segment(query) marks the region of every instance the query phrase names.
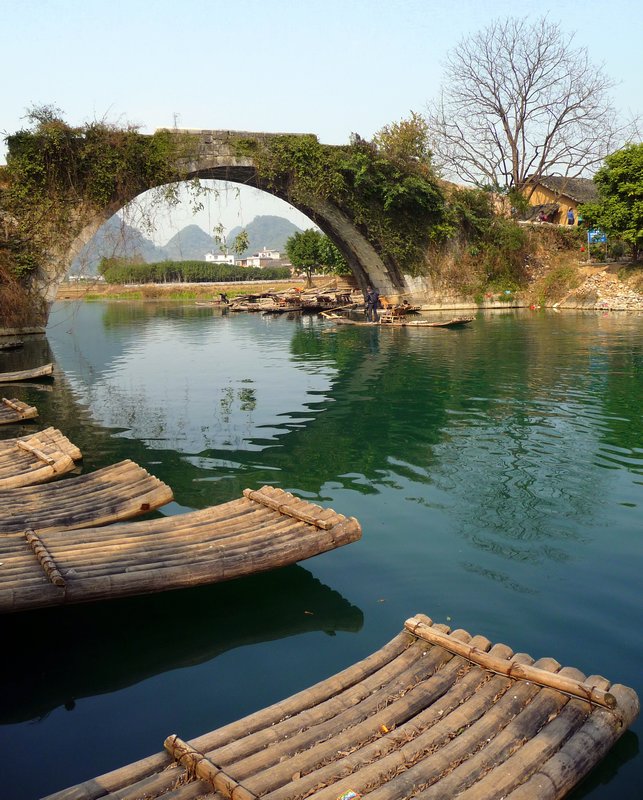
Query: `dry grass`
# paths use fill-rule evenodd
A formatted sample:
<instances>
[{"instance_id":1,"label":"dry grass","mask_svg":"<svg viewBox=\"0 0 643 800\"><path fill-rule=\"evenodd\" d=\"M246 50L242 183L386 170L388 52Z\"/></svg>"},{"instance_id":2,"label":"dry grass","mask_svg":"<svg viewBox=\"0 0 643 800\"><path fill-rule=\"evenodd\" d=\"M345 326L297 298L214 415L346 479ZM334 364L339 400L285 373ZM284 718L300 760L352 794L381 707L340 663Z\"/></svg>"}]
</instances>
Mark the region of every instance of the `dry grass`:
<instances>
[{"instance_id":1,"label":"dry grass","mask_svg":"<svg viewBox=\"0 0 643 800\"><path fill-rule=\"evenodd\" d=\"M41 300L34 303L34 299L26 288L21 285L3 263L2 253L0 250L0 327L9 329L16 328L31 327L38 323L38 314L36 309L41 305Z\"/></svg>"}]
</instances>

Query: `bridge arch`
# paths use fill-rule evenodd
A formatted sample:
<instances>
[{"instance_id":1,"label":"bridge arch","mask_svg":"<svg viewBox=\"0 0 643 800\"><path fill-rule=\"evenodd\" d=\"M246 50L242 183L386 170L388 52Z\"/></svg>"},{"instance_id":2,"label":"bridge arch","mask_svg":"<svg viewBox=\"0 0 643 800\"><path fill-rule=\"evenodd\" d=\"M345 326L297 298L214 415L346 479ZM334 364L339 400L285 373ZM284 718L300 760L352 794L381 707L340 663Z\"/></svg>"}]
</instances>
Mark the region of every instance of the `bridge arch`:
<instances>
[{"instance_id":1,"label":"bridge arch","mask_svg":"<svg viewBox=\"0 0 643 800\"><path fill-rule=\"evenodd\" d=\"M273 134L233 131L207 130L176 130L179 135L193 137L196 141L190 158L180 161L177 166L184 182L192 179L224 181L253 187L286 201L314 222L334 243L345 258L359 285L364 288L369 284L377 287L382 294L397 295L404 291L404 280L394 264L385 262L370 241L341 208L328 200L312 199L306 204L293 200L286 190L281 190L261 179L252 156L238 156L236 144L240 139L262 141L285 134ZM60 260L54 278L45 289L49 301L53 301L58 286L75 258L103 224L137 196L125 197L96 213L88 220L69 247L68 252L59 254ZM159 184L147 186L147 190L156 188Z\"/></svg>"}]
</instances>

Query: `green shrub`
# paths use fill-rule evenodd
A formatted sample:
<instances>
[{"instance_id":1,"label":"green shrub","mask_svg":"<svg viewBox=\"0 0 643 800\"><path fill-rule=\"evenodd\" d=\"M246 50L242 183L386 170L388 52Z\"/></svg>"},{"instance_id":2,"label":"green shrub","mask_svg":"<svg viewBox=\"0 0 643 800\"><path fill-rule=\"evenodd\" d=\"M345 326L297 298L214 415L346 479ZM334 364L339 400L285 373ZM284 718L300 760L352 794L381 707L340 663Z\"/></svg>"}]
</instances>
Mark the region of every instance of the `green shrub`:
<instances>
[{"instance_id":1,"label":"green shrub","mask_svg":"<svg viewBox=\"0 0 643 800\"><path fill-rule=\"evenodd\" d=\"M109 284L183 283L218 282L238 282L242 281L287 279L291 277L290 269L286 267L252 268L239 266L196 261L144 263L135 263L122 259L104 259L101 263L99 270Z\"/></svg>"}]
</instances>

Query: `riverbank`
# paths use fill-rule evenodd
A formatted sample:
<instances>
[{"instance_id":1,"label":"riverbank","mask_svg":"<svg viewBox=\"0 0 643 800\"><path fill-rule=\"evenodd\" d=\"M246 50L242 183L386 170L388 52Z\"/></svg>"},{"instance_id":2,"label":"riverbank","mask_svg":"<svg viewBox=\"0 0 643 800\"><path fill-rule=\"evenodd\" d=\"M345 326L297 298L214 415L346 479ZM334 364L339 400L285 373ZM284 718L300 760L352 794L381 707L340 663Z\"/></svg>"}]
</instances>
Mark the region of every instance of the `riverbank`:
<instances>
[{"instance_id":1,"label":"riverbank","mask_svg":"<svg viewBox=\"0 0 643 800\"><path fill-rule=\"evenodd\" d=\"M569 259L557 259L550 262L535 263L530 271L528 287L520 291L505 290L485 293L483 297L465 297L447 289L436 289L429 293L417 286L417 294L414 298L424 311L448 310L453 311L469 311L479 309L546 307L591 310L643 311L643 266L629 265L618 262L590 265ZM161 301L211 301L224 291L230 299L242 294L281 291L291 288L305 289L306 280L297 278L289 280L255 281L228 283L192 283L113 285L99 281L65 282L59 286L57 300L81 300L90 301L95 299ZM334 278L324 275L313 277L313 284L318 288L333 287L351 289L357 289L357 282L351 277Z\"/></svg>"}]
</instances>

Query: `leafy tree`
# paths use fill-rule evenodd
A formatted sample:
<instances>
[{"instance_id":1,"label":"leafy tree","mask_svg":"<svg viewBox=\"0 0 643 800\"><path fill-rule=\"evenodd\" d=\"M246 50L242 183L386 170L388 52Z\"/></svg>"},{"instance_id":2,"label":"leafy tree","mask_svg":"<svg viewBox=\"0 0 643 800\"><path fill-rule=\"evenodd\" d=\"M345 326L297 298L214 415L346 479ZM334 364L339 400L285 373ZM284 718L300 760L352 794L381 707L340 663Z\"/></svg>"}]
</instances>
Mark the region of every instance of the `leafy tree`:
<instances>
[{"instance_id":1,"label":"leafy tree","mask_svg":"<svg viewBox=\"0 0 643 800\"><path fill-rule=\"evenodd\" d=\"M248 233L245 229L241 230L231 243L228 244L224 226L220 223L214 229L214 241L217 243L222 254L227 255L231 252L239 256L248 249L249 243Z\"/></svg>"},{"instance_id":2,"label":"leafy tree","mask_svg":"<svg viewBox=\"0 0 643 800\"><path fill-rule=\"evenodd\" d=\"M624 127L620 126L608 95L613 83L598 66L591 64L586 49L573 47L573 35L564 34L559 25L542 18L531 23L526 19L509 18L503 21L494 21L487 28L460 42L448 55L441 97L430 106L428 118L436 162L447 171L465 181L507 190L533 186L542 175L554 173L574 177L601 161L623 139Z\"/></svg>"},{"instance_id":3,"label":"leafy tree","mask_svg":"<svg viewBox=\"0 0 643 800\"><path fill-rule=\"evenodd\" d=\"M643 143L629 145L608 156L603 167L593 177L600 197L597 202L580 206L579 213L586 224L599 227L609 235L620 238L632 248L633 258L637 258L643 246Z\"/></svg>"},{"instance_id":4,"label":"leafy tree","mask_svg":"<svg viewBox=\"0 0 643 800\"><path fill-rule=\"evenodd\" d=\"M293 266L301 270L305 273L309 285L312 284L311 275L320 264L322 260L321 253L321 244L322 234L313 228L293 234L286 242L286 252Z\"/></svg>"},{"instance_id":5,"label":"leafy tree","mask_svg":"<svg viewBox=\"0 0 643 800\"><path fill-rule=\"evenodd\" d=\"M429 125L422 115L412 111L409 118L403 119L399 122L385 126L375 134L373 141L381 153L391 160L399 164L416 164L422 171L429 172L432 154L429 144Z\"/></svg>"},{"instance_id":6,"label":"leafy tree","mask_svg":"<svg viewBox=\"0 0 643 800\"><path fill-rule=\"evenodd\" d=\"M286 252L293 266L303 271L306 275L309 286L312 282L311 277L313 272L320 271L324 273L345 274L351 272L346 261L338 249L328 237L314 229L309 229L294 234L286 241Z\"/></svg>"},{"instance_id":7,"label":"leafy tree","mask_svg":"<svg viewBox=\"0 0 643 800\"><path fill-rule=\"evenodd\" d=\"M340 275L346 275L352 272L346 260L339 250L327 236L322 235L319 254L322 268L324 272Z\"/></svg>"}]
</instances>

